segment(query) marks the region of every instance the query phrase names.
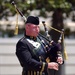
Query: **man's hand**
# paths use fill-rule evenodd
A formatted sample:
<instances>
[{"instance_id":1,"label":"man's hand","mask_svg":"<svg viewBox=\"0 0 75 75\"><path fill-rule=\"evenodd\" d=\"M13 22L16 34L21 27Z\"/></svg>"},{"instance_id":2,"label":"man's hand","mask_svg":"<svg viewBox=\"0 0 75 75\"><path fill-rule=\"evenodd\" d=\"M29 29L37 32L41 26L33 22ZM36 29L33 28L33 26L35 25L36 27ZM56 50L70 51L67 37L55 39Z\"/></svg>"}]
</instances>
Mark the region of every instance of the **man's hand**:
<instances>
[{"instance_id":1,"label":"man's hand","mask_svg":"<svg viewBox=\"0 0 75 75\"><path fill-rule=\"evenodd\" d=\"M57 59L57 63L62 64L63 62L63 58L62 57L58 57Z\"/></svg>"},{"instance_id":2,"label":"man's hand","mask_svg":"<svg viewBox=\"0 0 75 75\"><path fill-rule=\"evenodd\" d=\"M58 70L58 65L59 67L58 63L54 62L50 62L49 64L48 62L48 69L51 69Z\"/></svg>"}]
</instances>

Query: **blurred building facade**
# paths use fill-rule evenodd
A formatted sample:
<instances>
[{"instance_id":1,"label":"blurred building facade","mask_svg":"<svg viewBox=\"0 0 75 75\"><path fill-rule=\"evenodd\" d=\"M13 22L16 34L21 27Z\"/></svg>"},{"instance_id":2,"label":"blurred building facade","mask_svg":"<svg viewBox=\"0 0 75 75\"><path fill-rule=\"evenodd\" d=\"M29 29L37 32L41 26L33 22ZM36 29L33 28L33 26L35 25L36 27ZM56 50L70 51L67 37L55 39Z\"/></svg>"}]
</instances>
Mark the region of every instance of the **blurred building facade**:
<instances>
[{"instance_id":1,"label":"blurred building facade","mask_svg":"<svg viewBox=\"0 0 75 75\"><path fill-rule=\"evenodd\" d=\"M6 38L7 39L0 38L0 75L21 75L22 69L17 58L15 54L16 46L16 44L19 39L20 38L8 38L10 39ZM68 55L68 60L65 60L65 70L64 68L65 73L63 74L68 75L75 75L75 70L74 72L75 68L75 49L74 51L75 47L75 40L73 40L65 39L65 45Z\"/></svg>"}]
</instances>

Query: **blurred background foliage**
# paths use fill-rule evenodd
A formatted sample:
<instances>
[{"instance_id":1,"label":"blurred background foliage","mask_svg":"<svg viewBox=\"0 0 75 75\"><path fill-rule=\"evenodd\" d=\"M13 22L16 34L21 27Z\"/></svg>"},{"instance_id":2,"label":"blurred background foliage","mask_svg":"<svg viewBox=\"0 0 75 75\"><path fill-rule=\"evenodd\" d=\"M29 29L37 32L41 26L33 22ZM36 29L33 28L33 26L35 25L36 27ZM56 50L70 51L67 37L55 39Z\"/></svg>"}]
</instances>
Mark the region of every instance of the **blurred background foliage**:
<instances>
[{"instance_id":1,"label":"blurred background foliage","mask_svg":"<svg viewBox=\"0 0 75 75\"><path fill-rule=\"evenodd\" d=\"M47 17L46 12L54 11L52 12L56 13L56 11L60 14L61 11L63 13L61 14L66 13L67 18L68 17L70 12L74 10L75 10L75 0L14 0L16 4L17 4L17 6L26 17L30 15L28 14L30 14L32 10L40 10L40 14L37 16L43 16L41 17L47 18L48 16ZM17 13L16 12L14 8L11 4L11 3L13 0L0 0L0 19L1 21L4 17L5 20L8 20L8 18L6 17L13 16ZM5 34L8 34L8 38L9 37L15 36L14 35L13 31L14 32L13 30L9 30L8 27L6 30L2 30L1 28L1 24L0 27L0 33L1 31L0 36L4 37ZM64 30L67 32L65 32L65 36L69 37L70 33L71 33L69 28ZM52 23L53 25L56 24L57 20L57 18L53 19L54 20L56 21L51 21L55 23ZM22 29L18 29L20 30L19 33L19 34L23 33L22 30L23 32L23 27ZM60 16L60 20L61 18L63 21L64 18ZM11 26L12 25L7 25L7 27ZM74 16L73 21L75 21L74 18L75 18ZM53 15L52 18L54 18ZM55 17L57 17L56 15Z\"/></svg>"},{"instance_id":2,"label":"blurred background foliage","mask_svg":"<svg viewBox=\"0 0 75 75\"><path fill-rule=\"evenodd\" d=\"M52 11L56 9L57 8L63 8L61 9L65 12L69 12L71 9L73 5L74 7L75 3L74 5L75 1L74 0L70 1L71 0L14 0L20 10L21 10L24 15L26 15L31 12L28 12L35 9L40 10L42 11L40 12L47 11ZM16 11L15 13L14 8L11 4L11 3L13 0L0 0L0 18L3 18L5 16L9 16L11 11L11 15L15 15ZM45 12L44 13L45 15ZM42 15L42 14L41 13L41 15ZM43 14L43 16L44 16L44 15Z\"/></svg>"}]
</instances>

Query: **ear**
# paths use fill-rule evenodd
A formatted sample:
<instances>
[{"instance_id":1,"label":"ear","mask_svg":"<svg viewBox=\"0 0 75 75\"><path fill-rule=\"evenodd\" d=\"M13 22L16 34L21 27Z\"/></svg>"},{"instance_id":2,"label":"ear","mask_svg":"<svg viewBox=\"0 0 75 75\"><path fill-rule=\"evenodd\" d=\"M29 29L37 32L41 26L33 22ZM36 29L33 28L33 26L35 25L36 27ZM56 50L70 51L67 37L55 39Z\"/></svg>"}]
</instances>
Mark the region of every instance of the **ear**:
<instances>
[{"instance_id":1,"label":"ear","mask_svg":"<svg viewBox=\"0 0 75 75\"><path fill-rule=\"evenodd\" d=\"M27 25L25 26L26 32L29 28L29 25Z\"/></svg>"},{"instance_id":2,"label":"ear","mask_svg":"<svg viewBox=\"0 0 75 75\"><path fill-rule=\"evenodd\" d=\"M30 25L26 25L26 35L30 36L31 32L30 34Z\"/></svg>"}]
</instances>

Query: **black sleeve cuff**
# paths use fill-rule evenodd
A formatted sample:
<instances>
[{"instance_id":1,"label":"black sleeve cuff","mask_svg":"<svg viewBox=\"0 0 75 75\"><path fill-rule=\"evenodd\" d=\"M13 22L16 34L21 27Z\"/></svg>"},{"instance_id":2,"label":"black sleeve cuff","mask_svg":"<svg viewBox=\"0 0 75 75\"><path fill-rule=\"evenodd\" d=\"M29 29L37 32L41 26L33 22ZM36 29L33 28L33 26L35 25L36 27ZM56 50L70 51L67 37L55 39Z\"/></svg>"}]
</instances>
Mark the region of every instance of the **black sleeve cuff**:
<instances>
[{"instance_id":1,"label":"black sleeve cuff","mask_svg":"<svg viewBox=\"0 0 75 75\"><path fill-rule=\"evenodd\" d=\"M43 70L43 71L47 71L48 65L46 62Z\"/></svg>"}]
</instances>

